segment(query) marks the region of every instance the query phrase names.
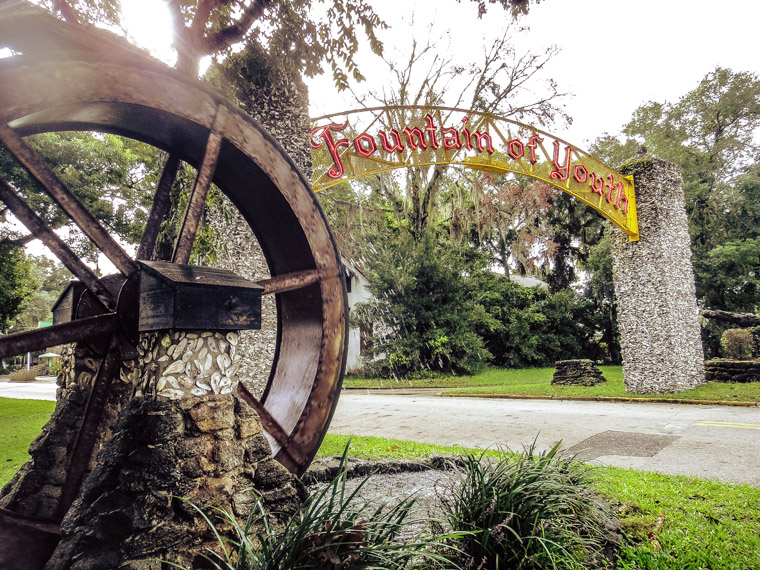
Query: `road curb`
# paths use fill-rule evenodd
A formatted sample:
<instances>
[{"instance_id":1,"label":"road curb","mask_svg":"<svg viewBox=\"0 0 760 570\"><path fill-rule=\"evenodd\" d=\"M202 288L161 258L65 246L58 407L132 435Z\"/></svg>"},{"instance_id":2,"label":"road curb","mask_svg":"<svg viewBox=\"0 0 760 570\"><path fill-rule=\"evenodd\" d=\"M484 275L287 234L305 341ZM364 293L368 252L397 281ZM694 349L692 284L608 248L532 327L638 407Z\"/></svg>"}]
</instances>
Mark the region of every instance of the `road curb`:
<instances>
[{"instance_id":1,"label":"road curb","mask_svg":"<svg viewBox=\"0 0 760 570\"><path fill-rule=\"evenodd\" d=\"M593 397L561 397L529 395L509 394L447 394L443 392L439 392L434 395L442 397L459 397L493 399L525 399L565 401L593 401L623 403L660 403L679 404L702 405L715 405L745 407L760 407L760 403L754 402L717 401L705 400L693 400L661 398L637 398L615 397L605 397L601 396Z\"/></svg>"}]
</instances>

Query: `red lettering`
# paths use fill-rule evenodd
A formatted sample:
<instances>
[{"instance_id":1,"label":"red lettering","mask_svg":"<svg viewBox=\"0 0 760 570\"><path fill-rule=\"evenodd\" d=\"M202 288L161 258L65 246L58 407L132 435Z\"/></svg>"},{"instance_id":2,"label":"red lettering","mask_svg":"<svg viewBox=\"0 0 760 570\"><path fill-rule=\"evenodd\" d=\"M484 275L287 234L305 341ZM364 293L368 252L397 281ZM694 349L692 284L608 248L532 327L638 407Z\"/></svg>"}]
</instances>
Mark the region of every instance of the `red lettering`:
<instances>
[{"instance_id":1,"label":"red lettering","mask_svg":"<svg viewBox=\"0 0 760 570\"><path fill-rule=\"evenodd\" d=\"M508 154L514 159L518 159L524 157L524 146L518 139L513 139L508 142Z\"/></svg>"},{"instance_id":2,"label":"red lettering","mask_svg":"<svg viewBox=\"0 0 760 570\"><path fill-rule=\"evenodd\" d=\"M419 147L426 151L428 145L426 144L423 131L417 127L411 128L407 127L403 130L407 136L408 145L410 149L415 150ZM414 135L417 135L418 141L416 144L414 141Z\"/></svg>"},{"instance_id":3,"label":"red lettering","mask_svg":"<svg viewBox=\"0 0 760 570\"><path fill-rule=\"evenodd\" d=\"M621 210L623 214L627 214L628 213L629 201L627 197L628 196L623 195L622 198L623 205L622 206L622 210Z\"/></svg>"},{"instance_id":4,"label":"red lettering","mask_svg":"<svg viewBox=\"0 0 760 570\"><path fill-rule=\"evenodd\" d=\"M465 138L465 145L468 150L473 150L473 146L472 145L470 131L465 127L462 128L462 133L464 134ZM466 116L462 121L463 124L466 124L469 120Z\"/></svg>"},{"instance_id":5,"label":"red lettering","mask_svg":"<svg viewBox=\"0 0 760 570\"><path fill-rule=\"evenodd\" d=\"M554 147L553 160L556 170L553 170L550 174L550 178L558 178L561 180L566 180L569 176L572 149L570 146L566 146L564 164L559 164L559 153L560 143L556 139L553 143Z\"/></svg>"},{"instance_id":6,"label":"red lettering","mask_svg":"<svg viewBox=\"0 0 760 570\"><path fill-rule=\"evenodd\" d=\"M460 149L462 146L460 140L458 131L454 128L442 128L443 138L443 146L445 150Z\"/></svg>"},{"instance_id":7,"label":"red lettering","mask_svg":"<svg viewBox=\"0 0 760 570\"><path fill-rule=\"evenodd\" d=\"M574 176L575 180L579 183L585 183L588 179L588 172L584 165L576 165L574 168Z\"/></svg>"},{"instance_id":8,"label":"red lettering","mask_svg":"<svg viewBox=\"0 0 760 570\"><path fill-rule=\"evenodd\" d=\"M354 141L354 146L358 155L367 158L373 154L377 151L377 147L374 138L366 133L361 133L363 134L358 135ZM362 143L362 142L366 142L367 146L366 149Z\"/></svg>"},{"instance_id":9,"label":"red lettering","mask_svg":"<svg viewBox=\"0 0 760 570\"><path fill-rule=\"evenodd\" d=\"M624 188L622 183L617 183L617 193L614 207L617 209L621 209L621 202L622 198L624 195Z\"/></svg>"},{"instance_id":10,"label":"red lettering","mask_svg":"<svg viewBox=\"0 0 760 570\"><path fill-rule=\"evenodd\" d=\"M472 134L477 140L478 151L482 153L486 149L488 150L489 154L493 154L495 151L493 147L492 140L490 134L486 132L481 132L477 131ZM484 146L484 140L486 144Z\"/></svg>"},{"instance_id":11,"label":"red lettering","mask_svg":"<svg viewBox=\"0 0 760 570\"><path fill-rule=\"evenodd\" d=\"M379 131L378 135L379 135L383 149L387 152L404 152L404 147L401 143L400 135L396 129L392 129L390 132L395 141L394 145L392 147L389 143L386 135L384 131Z\"/></svg>"},{"instance_id":12,"label":"red lettering","mask_svg":"<svg viewBox=\"0 0 760 570\"><path fill-rule=\"evenodd\" d=\"M530 162L535 165L538 161L536 154L536 150L538 146L538 144L543 142L543 138L538 135L532 135L529 140L526 146L530 149Z\"/></svg>"},{"instance_id":13,"label":"red lettering","mask_svg":"<svg viewBox=\"0 0 760 570\"><path fill-rule=\"evenodd\" d=\"M604 194L604 182L603 177L597 177L596 173L594 172L590 173L591 178L590 187L592 188L592 192L597 194L601 196Z\"/></svg>"},{"instance_id":14,"label":"red lettering","mask_svg":"<svg viewBox=\"0 0 760 570\"><path fill-rule=\"evenodd\" d=\"M436 139L436 134L437 126L434 125L433 120L430 114L425 114L426 125L425 129L428 133L431 146L434 149L438 149L439 145Z\"/></svg>"},{"instance_id":15,"label":"red lettering","mask_svg":"<svg viewBox=\"0 0 760 570\"><path fill-rule=\"evenodd\" d=\"M331 132L342 132L348 125L348 120L343 124L331 123L325 126L313 128L311 132L311 144L312 148L317 149L323 145L323 141L315 141L313 136L319 132L318 137L324 138L324 143L326 143L334 162L334 166L328 170L327 174L330 178L337 179L343 175L344 169L339 153L339 148L342 146L348 147L351 143L345 138L335 141L332 136Z\"/></svg>"},{"instance_id":16,"label":"red lettering","mask_svg":"<svg viewBox=\"0 0 760 570\"><path fill-rule=\"evenodd\" d=\"M612 203L613 199L613 193L616 188L615 182L613 173L607 176L608 180L606 185L608 189L607 195L607 199L608 203Z\"/></svg>"}]
</instances>

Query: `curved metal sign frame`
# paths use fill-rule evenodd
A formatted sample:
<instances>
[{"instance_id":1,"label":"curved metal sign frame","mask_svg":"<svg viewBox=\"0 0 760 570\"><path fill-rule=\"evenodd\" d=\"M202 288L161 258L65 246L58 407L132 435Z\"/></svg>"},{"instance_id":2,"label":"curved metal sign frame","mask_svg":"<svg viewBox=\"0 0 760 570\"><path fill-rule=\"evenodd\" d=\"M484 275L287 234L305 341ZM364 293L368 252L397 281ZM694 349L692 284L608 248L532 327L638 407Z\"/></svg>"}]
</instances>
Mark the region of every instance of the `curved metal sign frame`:
<instances>
[{"instance_id":1,"label":"curved metal sign frame","mask_svg":"<svg viewBox=\"0 0 760 570\"><path fill-rule=\"evenodd\" d=\"M317 192L348 180L401 168L452 165L500 174L511 172L540 180L573 196L593 208L619 228L633 241L639 240L633 177L626 177L571 144L543 130L506 118L459 108L420 106L386 106L339 112L312 119L311 141L314 169L312 180L313 190Z\"/></svg>"}]
</instances>

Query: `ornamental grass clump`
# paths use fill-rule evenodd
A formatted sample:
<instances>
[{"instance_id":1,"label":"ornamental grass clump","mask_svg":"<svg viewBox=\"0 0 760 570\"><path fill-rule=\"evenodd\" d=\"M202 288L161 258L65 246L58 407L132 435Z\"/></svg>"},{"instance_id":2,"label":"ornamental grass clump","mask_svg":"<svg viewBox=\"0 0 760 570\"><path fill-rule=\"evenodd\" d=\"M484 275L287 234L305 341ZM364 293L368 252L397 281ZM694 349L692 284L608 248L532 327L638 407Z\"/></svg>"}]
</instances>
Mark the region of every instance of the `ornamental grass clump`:
<instances>
[{"instance_id":1,"label":"ornamental grass clump","mask_svg":"<svg viewBox=\"0 0 760 570\"><path fill-rule=\"evenodd\" d=\"M219 552L208 552L202 556L217 570L364 569L455 568L445 556L455 548L443 543L453 535L436 538L420 535L415 539L401 542L399 533L420 522L412 520L411 513L416 498L410 497L390 505L372 506L359 497L359 492L370 477L364 478L353 492L347 492L346 452L344 452L338 475L329 483L312 494L284 527L278 528L270 523L270 519L260 500L243 527L227 510L217 509L219 525L215 525L211 518L202 513L215 534L220 546ZM216 529L222 526L233 529L234 536L224 535Z\"/></svg>"},{"instance_id":2,"label":"ornamental grass clump","mask_svg":"<svg viewBox=\"0 0 760 570\"><path fill-rule=\"evenodd\" d=\"M535 454L535 443L519 455L511 456L504 452L496 459L470 454L465 455L461 477L441 499L444 516L453 531L461 532L453 544L461 553L462 568L481 569L513 568L517 569L578 568L602 549L605 526L609 518L605 504L590 490L584 465L558 456L559 443L547 452Z\"/></svg>"}]
</instances>

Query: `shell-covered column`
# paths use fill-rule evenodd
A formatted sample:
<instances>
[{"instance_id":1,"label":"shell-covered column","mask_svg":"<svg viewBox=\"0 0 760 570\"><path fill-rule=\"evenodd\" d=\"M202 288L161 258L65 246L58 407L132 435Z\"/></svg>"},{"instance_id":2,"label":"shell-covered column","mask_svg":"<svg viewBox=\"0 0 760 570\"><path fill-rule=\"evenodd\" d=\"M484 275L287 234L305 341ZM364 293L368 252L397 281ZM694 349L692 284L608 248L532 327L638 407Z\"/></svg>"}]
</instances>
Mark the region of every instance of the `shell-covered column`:
<instances>
[{"instance_id":1,"label":"shell-covered column","mask_svg":"<svg viewBox=\"0 0 760 570\"><path fill-rule=\"evenodd\" d=\"M621 172L634 175L640 240L632 243L622 233L612 237L614 279L624 376L627 391L638 393L659 393L684 391L705 382L704 357L696 296L682 178L678 166L653 157L643 156L621 167Z\"/></svg>"}]
</instances>

